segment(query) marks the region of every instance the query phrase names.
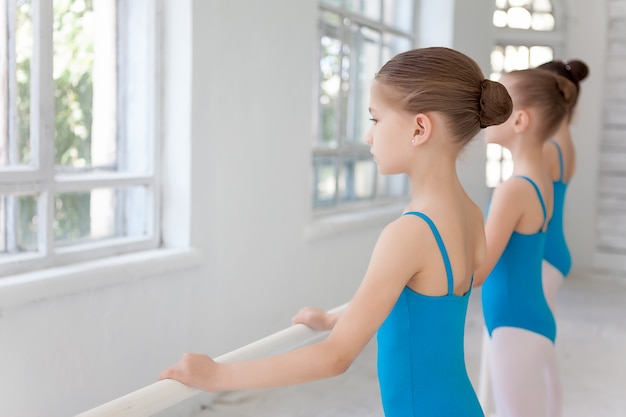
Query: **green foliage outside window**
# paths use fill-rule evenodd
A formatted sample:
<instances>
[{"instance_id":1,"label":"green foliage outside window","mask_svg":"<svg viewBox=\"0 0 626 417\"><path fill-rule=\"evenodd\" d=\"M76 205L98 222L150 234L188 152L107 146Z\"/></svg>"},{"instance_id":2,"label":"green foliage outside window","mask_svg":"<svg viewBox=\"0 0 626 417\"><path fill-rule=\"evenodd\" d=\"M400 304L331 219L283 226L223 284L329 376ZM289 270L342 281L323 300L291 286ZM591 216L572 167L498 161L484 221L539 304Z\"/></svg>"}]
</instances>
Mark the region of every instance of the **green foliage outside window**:
<instances>
[{"instance_id":1,"label":"green foliage outside window","mask_svg":"<svg viewBox=\"0 0 626 417\"><path fill-rule=\"evenodd\" d=\"M93 88L92 72L94 55L92 38L88 37L93 26L93 0L54 0L53 52L54 103L55 107L54 124L54 160L57 167L79 169L91 166L91 139ZM17 72L18 95L17 99L19 146L20 161L28 164L31 158L30 151L30 89L32 46L32 29L29 2L18 4L17 23ZM88 236L90 228L90 193L69 193L56 195L53 226L55 240L59 241ZM37 215L19 215L19 228L22 250L35 250L37 238ZM36 213L36 198L20 200L19 213ZM41 138L49 141L53 138Z\"/></svg>"}]
</instances>

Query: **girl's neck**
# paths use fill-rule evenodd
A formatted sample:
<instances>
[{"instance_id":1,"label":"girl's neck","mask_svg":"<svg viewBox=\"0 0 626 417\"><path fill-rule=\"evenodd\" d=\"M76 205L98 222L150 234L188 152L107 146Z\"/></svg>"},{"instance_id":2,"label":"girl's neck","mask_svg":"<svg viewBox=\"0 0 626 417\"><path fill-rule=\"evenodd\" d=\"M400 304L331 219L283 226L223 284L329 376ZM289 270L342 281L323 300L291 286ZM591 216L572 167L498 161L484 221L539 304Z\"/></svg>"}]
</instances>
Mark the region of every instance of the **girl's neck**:
<instances>
[{"instance_id":1,"label":"girl's neck","mask_svg":"<svg viewBox=\"0 0 626 417\"><path fill-rule=\"evenodd\" d=\"M514 167L513 174L518 175L543 172L545 170L543 162L543 142L527 140L524 144L522 140L523 145L516 147L518 148L511 149L512 158Z\"/></svg>"},{"instance_id":2,"label":"girl's neck","mask_svg":"<svg viewBox=\"0 0 626 417\"><path fill-rule=\"evenodd\" d=\"M569 142L572 140L569 122L570 121L566 120L561 123L561 124L558 129L553 136L553 139L560 144L564 144Z\"/></svg>"},{"instance_id":3,"label":"girl's neck","mask_svg":"<svg viewBox=\"0 0 626 417\"><path fill-rule=\"evenodd\" d=\"M456 158L451 155L441 154L432 158L424 158L426 161L420 164L416 164L416 168L408 174L410 178L412 190L411 195L411 205L419 204L443 193L448 193L453 189L457 189L460 185L456 169Z\"/></svg>"}]
</instances>

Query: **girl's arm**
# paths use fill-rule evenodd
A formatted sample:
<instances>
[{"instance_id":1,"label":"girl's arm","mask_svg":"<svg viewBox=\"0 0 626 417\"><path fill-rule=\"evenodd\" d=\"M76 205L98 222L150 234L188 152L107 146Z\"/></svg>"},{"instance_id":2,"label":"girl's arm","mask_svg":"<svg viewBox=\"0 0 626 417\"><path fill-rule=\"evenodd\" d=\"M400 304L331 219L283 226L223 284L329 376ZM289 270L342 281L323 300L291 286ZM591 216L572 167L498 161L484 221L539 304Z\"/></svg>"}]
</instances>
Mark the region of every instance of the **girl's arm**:
<instances>
[{"instance_id":1,"label":"girl's arm","mask_svg":"<svg viewBox=\"0 0 626 417\"><path fill-rule=\"evenodd\" d=\"M395 304L402 290L423 262L419 248L419 236L423 236L428 226L419 222L409 222L401 218L386 227L380 236L372 254L369 266L362 283L346 309L340 316L326 340L282 354L258 360L234 363L216 363L206 355L186 354L178 363L161 374L160 379L171 378L198 389L214 392L290 385L337 375L346 370L376 332Z\"/></svg>"},{"instance_id":2,"label":"girl's arm","mask_svg":"<svg viewBox=\"0 0 626 417\"><path fill-rule=\"evenodd\" d=\"M486 253L485 260L481 266L474 274L474 287L479 286L483 284L501 256L522 214L523 203L521 197L520 188L521 182L509 180L496 187L493 193L485 224L486 246Z\"/></svg>"}]
</instances>

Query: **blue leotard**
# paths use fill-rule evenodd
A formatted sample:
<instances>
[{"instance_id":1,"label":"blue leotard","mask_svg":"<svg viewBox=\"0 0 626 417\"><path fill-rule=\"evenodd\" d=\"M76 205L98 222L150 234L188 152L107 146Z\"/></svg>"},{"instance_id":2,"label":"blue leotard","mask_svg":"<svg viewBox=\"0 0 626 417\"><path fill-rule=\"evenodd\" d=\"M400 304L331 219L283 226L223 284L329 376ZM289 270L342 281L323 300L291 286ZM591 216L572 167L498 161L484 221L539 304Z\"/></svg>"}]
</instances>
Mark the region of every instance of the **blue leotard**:
<instances>
[{"instance_id":1,"label":"blue leotard","mask_svg":"<svg viewBox=\"0 0 626 417\"><path fill-rule=\"evenodd\" d=\"M563 181L564 173L564 168L563 157L561 149L557 142L552 141L556 147L559 155L560 171L560 176L558 180L553 182L554 198L554 210L552 218L548 226L544 255L544 259L560 271L563 277L567 276L571 268L572 262L571 255L565 239L563 224L563 212L566 192L568 184Z\"/></svg>"},{"instance_id":2,"label":"blue leotard","mask_svg":"<svg viewBox=\"0 0 626 417\"><path fill-rule=\"evenodd\" d=\"M383 407L386 417L484 417L482 410L467 374L464 355L464 337L465 319L471 287L464 296L453 295L453 281L451 265L441 237L433 222L424 214L417 212L407 212L421 218L429 225L436 239L446 268L448 291L446 296L425 296L405 287L393 309L377 333L378 355L378 373Z\"/></svg>"},{"instance_id":3,"label":"blue leotard","mask_svg":"<svg viewBox=\"0 0 626 417\"><path fill-rule=\"evenodd\" d=\"M506 247L497 263L483 285L482 292L482 301L484 320L490 335L497 327L515 327L525 329L547 337L554 343L556 336L556 326L554 318L545 298L542 285L542 264L545 242L546 232L541 230L534 234L525 234L513 232ZM539 189L533 181L526 177L519 177L526 179L535 189L540 200L544 215L544 225L547 215L545 205Z\"/></svg>"}]
</instances>

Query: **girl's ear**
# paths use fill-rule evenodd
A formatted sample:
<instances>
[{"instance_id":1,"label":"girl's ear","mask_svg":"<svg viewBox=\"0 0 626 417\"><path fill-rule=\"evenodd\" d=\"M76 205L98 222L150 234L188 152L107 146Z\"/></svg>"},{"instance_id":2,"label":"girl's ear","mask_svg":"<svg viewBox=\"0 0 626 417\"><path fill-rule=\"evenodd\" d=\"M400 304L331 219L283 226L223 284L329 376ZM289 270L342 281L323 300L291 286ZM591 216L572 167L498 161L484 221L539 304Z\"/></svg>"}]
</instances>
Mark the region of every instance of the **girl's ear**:
<instances>
[{"instance_id":1,"label":"girl's ear","mask_svg":"<svg viewBox=\"0 0 626 417\"><path fill-rule=\"evenodd\" d=\"M513 126L516 133L520 133L524 131L528 128L530 124L531 116L529 112L525 110L516 110L513 116L514 120Z\"/></svg>"},{"instance_id":2,"label":"girl's ear","mask_svg":"<svg viewBox=\"0 0 626 417\"><path fill-rule=\"evenodd\" d=\"M415 125L414 126L413 136L411 142L413 145L417 145L425 143L432 135L433 123L431 117L426 114L420 113L415 116L414 121Z\"/></svg>"}]
</instances>

